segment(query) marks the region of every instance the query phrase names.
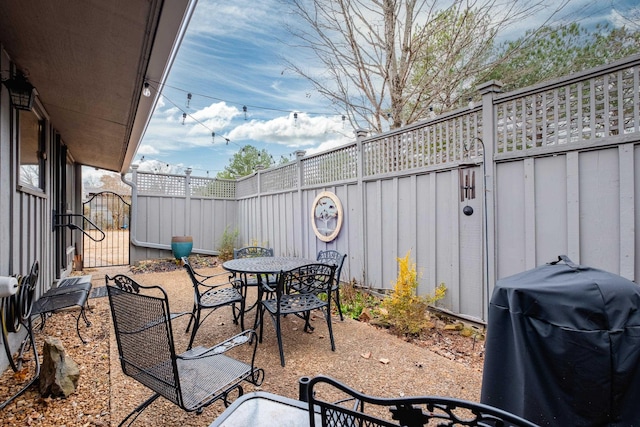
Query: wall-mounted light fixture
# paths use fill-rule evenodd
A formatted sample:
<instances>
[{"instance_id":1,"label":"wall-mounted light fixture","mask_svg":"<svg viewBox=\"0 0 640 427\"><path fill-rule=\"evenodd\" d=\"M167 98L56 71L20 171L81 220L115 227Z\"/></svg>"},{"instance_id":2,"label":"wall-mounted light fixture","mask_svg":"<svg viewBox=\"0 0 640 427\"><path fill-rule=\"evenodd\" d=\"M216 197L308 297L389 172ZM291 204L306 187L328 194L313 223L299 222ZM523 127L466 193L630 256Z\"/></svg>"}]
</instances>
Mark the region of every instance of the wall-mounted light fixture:
<instances>
[{"instance_id":1,"label":"wall-mounted light fixture","mask_svg":"<svg viewBox=\"0 0 640 427\"><path fill-rule=\"evenodd\" d=\"M142 92L143 96L148 97L152 96L151 95L150 86L148 82L146 82L145 81L143 90Z\"/></svg>"},{"instance_id":2,"label":"wall-mounted light fixture","mask_svg":"<svg viewBox=\"0 0 640 427\"><path fill-rule=\"evenodd\" d=\"M30 111L33 105L33 101L37 93L35 89L27 79L22 72L18 70L14 76L2 81L6 88L8 89L13 106L18 109Z\"/></svg>"}]
</instances>

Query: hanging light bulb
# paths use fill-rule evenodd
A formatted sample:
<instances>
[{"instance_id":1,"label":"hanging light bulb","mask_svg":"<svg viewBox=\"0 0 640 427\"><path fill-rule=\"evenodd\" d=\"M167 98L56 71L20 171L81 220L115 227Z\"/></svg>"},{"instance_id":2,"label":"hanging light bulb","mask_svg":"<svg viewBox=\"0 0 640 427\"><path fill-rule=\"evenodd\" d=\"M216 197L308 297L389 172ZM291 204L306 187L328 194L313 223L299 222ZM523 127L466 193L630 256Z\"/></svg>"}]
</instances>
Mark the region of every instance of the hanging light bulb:
<instances>
[{"instance_id":1,"label":"hanging light bulb","mask_svg":"<svg viewBox=\"0 0 640 427\"><path fill-rule=\"evenodd\" d=\"M297 120L298 116L297 112L294 112L293 116L294 118L294 126L297 126Z\"/></svg>"},{"instance_id":2,"label":"hanging light bulb","mask_svg":"<svg viewBox=\"0 0 640 427\"><path fill-rule=\"evenodd\" d=\"M186 107L189 108L190 106L190 102L192 98L192 94L190 93L188 93L187 96L187 100Z\"/></svg>"},{"instance_id":3,"label":"hanging light bulb","mask_svg":"<svg viewBox=\"0 0 640 427\"><path fill-rule=\"evenodd\" d=\"M185 123L185 122L187 115L188 114L184 113L182 115L182 125L186 124Z\"/></svg>"},{"instance_id":4,"label":"hanging light bulb","mask_svg":"<svg viewBox=\"0 0 640 427\"><path fill-rule=\"evenodd\" d=\"M345 127L345 122L346 118L345 115L342 115L342 126L344 130Z\"/></svg>"},{"instance_id":5,"label":"hanging light bulb","mask_svg":"<svg viewBox=\"0 0 640 427\"><path fill-rule=\"evenodd\" d=\"M230 141L228 138L227 138L225 138L226 144L227 146Z\"/></svg>"},{"instance_id":6,"label":"hanging light bulb","mask_svg":"<svg viewBox=\"0 0 640 427\"><path fill-rule=\"evenodd\" d=\"M151 95L150 86L148 82L146 82L145 81L143 90L142 92L143 96L148 97L152 96Z\"/></svg>"},{"instance_id":7,"label":"hanging light bulb","mask_svg":"<svg viewBox=\"0 0 640 427\"><path fill-rule=\"evenodd\" d=\"M475 106L475 104L471 96L470 98L469 96L468 101L468 107L469 109L473 109Z\"/></svg>"},{"instance_id":8,"label":"hanging light bulb","mask_svg":"<svg viewBox=\"0 0 640 427\"><path fill-rule=\"evenodd\" d=\"M244 115L244 119L247 120L247 107L245 106L241 107L243 108Z\"/></svg>"},{"instance_id":9,"label":"hanging light bulb","mask_svg":"<svg viewBox=\"0 0 640 427\"><path fill-rule=\"evenodd\" d=\"M212 143L216 142L215 141L215 132L213 132L211 133L212 139Z\"/></svg>"}]
</instances>

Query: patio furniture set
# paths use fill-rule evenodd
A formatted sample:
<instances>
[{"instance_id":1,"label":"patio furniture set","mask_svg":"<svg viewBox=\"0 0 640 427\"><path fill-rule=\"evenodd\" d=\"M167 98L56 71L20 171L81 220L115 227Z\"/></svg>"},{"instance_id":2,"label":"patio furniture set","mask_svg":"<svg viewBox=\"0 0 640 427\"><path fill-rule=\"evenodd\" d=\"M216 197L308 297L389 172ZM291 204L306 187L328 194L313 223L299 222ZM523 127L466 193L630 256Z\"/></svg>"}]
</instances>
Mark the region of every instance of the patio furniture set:
<instances>
[{"instance_id":1,"label":"patio furniture set","mask_svg":"<svg viewBox=\"0 0 640 427\"><path fill-rule=\"evenodd\" d=\"M281 364L285 367L281 323L282 316L296 315L305 321L305 330L311 329L310 313L315 310L323 311L329 332L331 349L335 351L331 322L331 300L339 307L339 276L346 256L335 251L321 251L316 260L292 257L275 257L271 248L250 247L235 251L236 258L222 264L227 273L208 276L194 271L187 258L181 258L194 287L194 302L191 312L171 313L166 292L160 286L142 286L126 275L105 276L121 366L124 373L154 391L153 395L124 418L120 425L131 425L144 409L161 396L186 411L200 413L212 403L222 400L227 408L210 426L316 426L364 425L369 426L424 426L433 418L442 425L501 425L534 426L529 422L499 409L477 403L437 397L418 397L394 399L377 398L360 393L328 377L300 378L299 401L264 392L244 393L242 385L244 381L257 386L262 384L265 374L264 370L255 366L256 347L262 340L264 315L268 312L275 326ZM239 324L241 332L210 347L194 346L197 331L210 314L222 307L231 307L234 323ZM191 331L187 350L177 354L173 337L172 320L185 315L190 317L186 331ZM344 395L340 400L324 400L318 390L330 386ZM246 315L256 309L253 327L245 329ZM383 408L391 416L383 419L378 413L368 413L368 408ZM247 302L249 287L256 287L257 301ZM249 352L237 353L239 347L249 348ZM227 276L223 283L217 283L223 275Z\"/></svg>"}]
</instances>

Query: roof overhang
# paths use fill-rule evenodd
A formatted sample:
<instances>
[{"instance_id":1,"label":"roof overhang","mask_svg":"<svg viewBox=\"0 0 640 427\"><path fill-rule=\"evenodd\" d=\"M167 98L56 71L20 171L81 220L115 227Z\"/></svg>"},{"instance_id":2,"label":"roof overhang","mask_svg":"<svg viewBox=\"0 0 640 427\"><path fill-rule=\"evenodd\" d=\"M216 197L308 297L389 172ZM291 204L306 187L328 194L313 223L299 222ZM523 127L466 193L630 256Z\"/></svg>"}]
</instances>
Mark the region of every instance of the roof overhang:
<instances>
[{"instance_id":1,"label":"roof overhang","mask_svg":"<svg viewBox=\"0 0 640 427\"><path fill-rule=\"evenodd\" d=\"M37 90L39 98L55 128L76 162L85 165L123 173L128 170L154 109L158 94L152 92L152 97L141 96L145 80L163 83L166 78L197 0L120 0L98 1L77 0L55 1L21 0L0 2L0 43L17 67L24 72Z\"/></svg>"}]
</instances>

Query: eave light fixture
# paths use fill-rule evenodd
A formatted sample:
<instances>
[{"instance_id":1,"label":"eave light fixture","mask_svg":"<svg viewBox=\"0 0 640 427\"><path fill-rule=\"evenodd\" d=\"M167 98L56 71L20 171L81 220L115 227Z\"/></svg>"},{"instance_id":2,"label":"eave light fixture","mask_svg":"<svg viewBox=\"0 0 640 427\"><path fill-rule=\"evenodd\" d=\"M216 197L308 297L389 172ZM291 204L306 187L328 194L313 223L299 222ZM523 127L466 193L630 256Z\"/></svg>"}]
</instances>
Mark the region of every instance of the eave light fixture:
<instances>
[{"instance_id":1,"label":"eave light fixture","mask_svg":"<svg viewBox=\"0 0 640 427\"><path fill-rule=\"evenodd\" d=\"M29 82L22 72L17 71L15 75L8 79L2 81L6 88L8 89L13 106L18 109L30 111L33 105L33 101L37 92L33 86Z\"/></svg>"},{"instance_id":2,"label":"eave light fixture","mask_svg":"<svg viewBox=\"0 0 640 427\"><path fill-rule=\"evenodd\" d=\"M142 92L143 96L148 97L152 96L151 95L150 86L148 82L146 82L145 81L143 90Z\"/></svg>"}]
</instances>

